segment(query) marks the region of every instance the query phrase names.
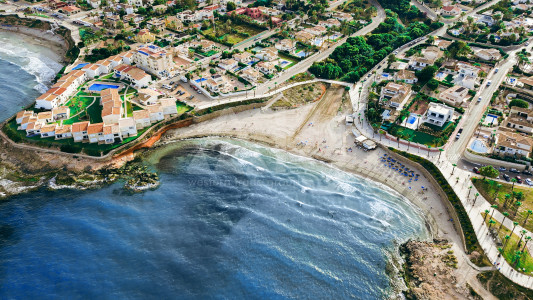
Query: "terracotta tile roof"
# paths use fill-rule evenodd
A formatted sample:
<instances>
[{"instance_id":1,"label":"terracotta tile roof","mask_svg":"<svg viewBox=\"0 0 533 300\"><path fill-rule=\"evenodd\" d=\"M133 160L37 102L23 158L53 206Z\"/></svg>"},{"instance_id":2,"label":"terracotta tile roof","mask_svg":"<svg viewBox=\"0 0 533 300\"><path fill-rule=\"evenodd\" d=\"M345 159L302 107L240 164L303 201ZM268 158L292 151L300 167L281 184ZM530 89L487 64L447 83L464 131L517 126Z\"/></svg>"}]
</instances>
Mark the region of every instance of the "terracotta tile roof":
<instances>
[{"instance_id":1,"label":"terracotta tile roof","mask_svg":"<svg viewBox=\"0 0 533 300\"><path fill-rule=\"evenodd\" d=\"M90 124L87 129L87 133L90 134L94 134L98 133L103 132L103 128L104 124L102 123L97 123L95 124Z\"/></svg>"},{"instance_id":2,"label":"terracotta tile roof","mask_svg":"<svg viewBox=\"0 0 533 300\"><path fill-rule=\"evenodd\" d=\"M73 125L61 125L63 126L58 126L55 131L55 133L56 135L61 134L63 134L71 132L72 126Z\"/></svg>"},{"instance_id":3,"label":"terracotta tile roof","mask_svg":"<svg viewBox=\"0 0 533 300\"><path fill-rule=\"evenodd\" d=\"M133 118L136 120L145 119L149 119L150 117L150 112L147 110L146 110L142 109L144 110L133 111Z\"/></svg>"},{"instance_id":4,"label":"terracotta tile roof","mask_svg":"<svg viewBox=\"0 0 533 300\"><path fill-rule=\"evenodd\" d=\"M55 130L57 126L56 124L48 124L43 126L42 125L41 132L42 133L46 133L55 131Z\"/></svg>"},{"instance_id":5,"label":"terracotta tile roof","mask_svg":"<svg viewBox=\"0 0 533 300\"><path fill-rule=\"evenodd\" d=\"M90 123L91 122L86 121L84 122L79 122L72 124L72 132L80 132L87 131L88 127Z\"/></svg>"}]
</instances>

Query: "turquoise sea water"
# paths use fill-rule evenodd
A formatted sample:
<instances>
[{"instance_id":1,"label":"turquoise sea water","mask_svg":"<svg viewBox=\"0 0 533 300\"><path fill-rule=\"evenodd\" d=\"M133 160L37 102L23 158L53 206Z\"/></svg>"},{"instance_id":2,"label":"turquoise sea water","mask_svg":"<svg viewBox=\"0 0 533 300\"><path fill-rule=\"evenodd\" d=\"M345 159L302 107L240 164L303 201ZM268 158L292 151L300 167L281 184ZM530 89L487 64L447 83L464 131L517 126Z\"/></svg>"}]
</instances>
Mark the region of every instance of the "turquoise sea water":
<instances>
[{"instance_id":1,"label":"turquoise sea water","mask_svg":"<svg viewBox=\"0 0 533 300\"><path fill-rule=\"evenodd\" d=\"M382 299L392 295L394 282L385 270L397 255L397 245L408 238L427 238L423 215L405 199L374 183L329 167L324 164L276 150L238 141L211 139L202 139L171 144L152 151L142 162L160 175L161 185L157 190L131 195L124 191L122 182L98 189L85 191L67 190L54 191L43 188L37 191L13 197L0 203L0 299L102 298L107 299L276 299L296 298L317 299ZM1 54L6 45L0 44L0 120L19 110L12 107L31 103L41 84L24 63L14 64L14 55ZM23 50L32 52L21 44L16 45Z\"/></svg>"}]
</instances>

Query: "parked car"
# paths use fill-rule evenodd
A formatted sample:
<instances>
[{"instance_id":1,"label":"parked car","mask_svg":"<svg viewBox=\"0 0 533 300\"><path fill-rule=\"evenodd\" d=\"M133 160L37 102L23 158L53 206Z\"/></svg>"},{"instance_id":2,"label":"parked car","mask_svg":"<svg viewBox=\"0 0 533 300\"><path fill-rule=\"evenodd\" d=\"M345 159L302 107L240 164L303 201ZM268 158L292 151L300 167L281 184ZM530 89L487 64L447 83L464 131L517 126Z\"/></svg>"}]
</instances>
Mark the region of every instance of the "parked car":
<instances>
[{"instance_id":1,"label":"parked car","mask_svg":"<svg viewBox=\"0 0 533 300\"><path fill-rule=\"evenodd\" d=\"M525 180L526 184L530 185L528 186L533 186L533 182L530 178L526 178Z\"/></svg>"},{"instance_id":2,"label":"parked car","mask_svg":"<svg viewBox=\"0 0 533 300\"><path fill-rule=\"evenodd\" d=\"M481 102L482 98L480 95L480 98L479 96L477 101L478 103Z\"/></svg>"},{"instance_id":3,"label":"parked car","mask_svg":"<svg viewBox=\"0 0 533 300\"><path fill-rule=\"evenodd\" d=\"M488 81L487 84L487 86L490 86L491 85L491 81Z\"/></svg>"},{"instance_id":4,"label":"parked car","mask_svg":"<svg viewBox=\"0 0 533 300\"><path fill-rule=\"evenodd\" d=\"M463 132L463 128L460 128L456 136L456 139L459 139L462 132Z\"/></svg>"},{"instance_id":5,"label":"parked car","mask_svg":"<svg viewBox=\"0 0 533 300\"><path fill-rule=\"evenodd\" d=\"M521 174L523 174L527 175L532 176L533 174L531 171L525 170L521 172L523 173Z\"/></svg>"},{"instance_id":6,"label":"parked car","mask_svg":"<svg viewBox=\"0 0 533 300\"><path fill-rule=\"evenodd\" d=\"M172 81L168 84L172 85L176 82Z\"/></svg>"},{"instance_id":7,"label":"parked car","mask_svg":"<svg viewBox=\"0 0 533 300\"><path fill-rule=\"evenodd\" d=\"M499 69L497 68L496 68L494 73L498 73Z\"/></svg>"},{"instance_id":8,"label":"parked car","mask_svg":"<svg viewBox=\"0 0 533 300\"><path fill-rule=\"evenodd\" d=\"M504 181L505 179L508 183L510 180L510 179L509 175L505 174L503 174Z\"/></svg>"},{"instance_id":9,"label":"parked car","mask_svg":"<svg viewBox=\"0 0 533 300\"><path fill-rule=\"evenodd\" d=\"M514 177L516 178L517 183L521 183L519 184L523 183L523 181L521 177L519 176Z\"/></svg>"},{"instance_id":10,"label":"parked car","mask_svg":"<svg viewBox=\"0 0 533 300\"><path fill-rule=\"evenodd\" d=\"M473 171L474 173L479 174L480 174L479 168L475 167L474 166Z\"/></svg>"},{"instance_id":11,"label":"parked car","mask_svg":"<svg viewBox=\"0 0 533 300\"><path fill-rule=\"evenodd\" d=\"M499 171L505 171L508 170L504 167L499 167Z\"/></svg>"},{"instance_id":12,"label":"parked car","mask_svg":"<svg viewBox=\"0 0 533 300\"><path fill-rule=\"evenodd\" d=\"M510 172L519 174L517 173L520 173L517 169L513 168L512 168L508 171Z\"/></svg>"}]
</instances>

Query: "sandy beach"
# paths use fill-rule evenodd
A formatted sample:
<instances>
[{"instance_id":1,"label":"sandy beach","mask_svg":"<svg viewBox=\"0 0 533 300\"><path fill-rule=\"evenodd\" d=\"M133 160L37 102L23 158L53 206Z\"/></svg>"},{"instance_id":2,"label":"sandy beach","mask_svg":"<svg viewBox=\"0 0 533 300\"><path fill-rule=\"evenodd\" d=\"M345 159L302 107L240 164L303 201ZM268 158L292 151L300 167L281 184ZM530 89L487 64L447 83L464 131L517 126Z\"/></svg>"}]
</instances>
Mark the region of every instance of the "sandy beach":
<instances>
[{"instance_id":1,"label":"sandy beach","mask_svg":"<svg viewBox=\"0 0 533 300\"><path fill-rule=\"evenodd\" d=\"M458 263L454 273L458 283L468 282L478 290L483 289L475 277L477 271L472 268L462 247L462 240L454 228L443 201L434 190L427 178L420 172L419 180L410 182L402 175L386 166L380 158L389 151L380 148L368 152L354 146L353 127L345 125L345 116L351 112L350 105L341 102L341 98L344 87L330 87L321 100L295 109L282 110L256 109L224 116L188 127L170 130L161 139L162 143L197 137L216 136L230 137L259 143L285 150L294 154L312 158L323 161L342 170L356 174L405 195L412 195L408 198L421 210L427 221L427 226L434 238L443 238L451 242L452 248L458 257ZM410 169L417 170L411 165L405 165Z\"/></svg>"},{"instance_id":2,"label":"sandy beach","mask_svg":"<svg viewBox=\"0 0 533 300\"><path fill-rule=\"evenodd\" d=\"M66 44L62 36L48 32L44 30L37 29L19 26L5 27L7 26L0 26L0 31L7 32L11 32L16 34L23 38L27 43L32 44L44 46L51 49L57 56L56 61L64 62L67 49Z\"/></svg>"}]
</instances>

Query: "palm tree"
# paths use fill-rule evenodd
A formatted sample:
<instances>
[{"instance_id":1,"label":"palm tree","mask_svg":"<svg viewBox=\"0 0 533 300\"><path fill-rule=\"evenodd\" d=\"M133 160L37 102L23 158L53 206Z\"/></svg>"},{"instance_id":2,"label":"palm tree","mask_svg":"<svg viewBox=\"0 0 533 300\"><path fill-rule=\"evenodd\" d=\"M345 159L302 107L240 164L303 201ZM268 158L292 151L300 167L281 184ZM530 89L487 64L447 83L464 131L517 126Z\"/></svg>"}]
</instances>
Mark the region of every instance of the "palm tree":
<instances>
[{"instance_id":1,"label":"palm tree","mask_svg":"<svg viewBox=\"0 0 533 300\"><path fill-rule=\"evenodd\" d=\"M523 247L521 251L524 252L525 248L526 248L527 244L532 238L529 236L525 238L525 242Z\"/></svg>"},{"instance_id":2,"label":"palm tree","mask_svg":"<svg viewBox=\"0 0 533 300\"><path fill-rule=\"evenodd\" d=\"M488 223L489 223L489 227L488 228L490 233L491 226L496 223L494 220L490 219Z\"/></svg>"},{"instance_id":3,"label":"palm tree","mask_svg":"<svg viewBox=\"0 0 533 300\"><path fill-rule=\"evenodd\" d=\"M475 205L477 199L480 194L478 193L476 193L475 196L475 198L473 202L473 205Z\"/></svg>"},{"instance_id":4,"label":"palm tree","mask_svg":"<svg viewBox=\"0 0 533 300\"><path fill-rule=\"evenodd\" d=\"M509 216L509 213L505 212L503 213L504 217L501 223L497 232L499 235L499 233L502 228L506 218Z\"/></svg>"},{"instance_id":5,"label":"palm tree","mask_svg":"<svg viewBox=\"0 0 533 300\"><path fill-rule=\"evenodd\" d=\"M513 259L513 267L516 267L521 257L522 252L520 251L516 251Z\"/></svg>"},{"instance_id":6,"label":"palm tree","mask_svg":"<svg viewBox=\"0 0 533 300\"><path fill-rule=\"evenodd\" d=\"M530 214L533 213L533 210L529 210L528 208L527 213L527 214L523 224L522 227L525 227L527 221Z\"/></svg>"},{"instance_id":7,"label":"palm tree","mask_svg":"<svg viewBox=\"0 0 533 300\"><path fill-rule=\"evenodd\" d=\"M516 178L512 178L511 180L512 184L512 191L514 191L514 186L517 181L517 179Z\"/></svg>"},{"instance_id":8,"label":"palm tree","mask_svg":"<svg viewBox=\"0 0 533 300\"><path fill-rule=\"evenodd\" d=\"M514 203L515 207L516 207L515 210L513 218L517 216L516 215L520 206L522 205L522 202L518 201Z\"/></svg>"},{"instance_id":9,"label":"palm tree","mask_svg":"<svg viewBox=\"0 0 533 300\"><path fill-rule=\"evenodd\" d=\"M511 198L511 195L509 194L505 194L505 201L503 205L504 208L506 208L508 202Z\"/></svg>"},{"instance_id":10,"label":"palm tree","mask_svg":"<svg viewBox=\"0 0 533 300\"><path fill-rule=\"evenodd\" d=\"M502 184L497 184L496 186L496 190L494 196L493 202L495 202L498 195L500 188L501 190Z\"/></svg>"},{"instance_id":11,"label":"palm tree","mask_svg":"<svg viewBox=\"0 0 533 300\"><path fill-rule=\"evenodd\" d=\"M514 225L512 230L510 234L512 237L512 235L514 231L514 230L518 224L518 222L513 222L513 226Z\"/></svg>"},{"instance_id":12,"label":"palm tree","mask_svg":"<svg viewBox=\"0 0 533 300\"><path fill-rule=\"evenodd\" d=\"M484 220L483 224L484 223L486 222L487 215L488 216L490 211L487 209L483 212L485 212Z\"/></svg>"},{"instance_id":13,"label":"palm tree","mask_svg":"<svg viewBox=\"0 0 533 300\"><path fill-rule=\"evenodd\" d=\"M491 216L491 220L493 216L496 208L498 208L498 206L496 205L491 205L491 209L492 207L493 209Z\"/></svg>"},{"instance_id":14,"label":"palm tree","mask_svg":"<svg viewBox=\"0 0 533 300\"><path fill-rule=\"evenodd\" d=\"M505 249L508 242L511 237L510 235L506 235L504 238L505 240L503 247L503 249Z\"/></svg>"},{"instance_id":15,"label":"palm tree","mask_svg":"<svg viewBox=\"0 0 533 300\"><path fill-rule=\"evenodd\" d=\"M521 246L521 242L524 236L527 232L526 230L521 230L520 232L521 236L519 241L517 245L517 249L518 248Z\"/></svg>"}]
</instances>

